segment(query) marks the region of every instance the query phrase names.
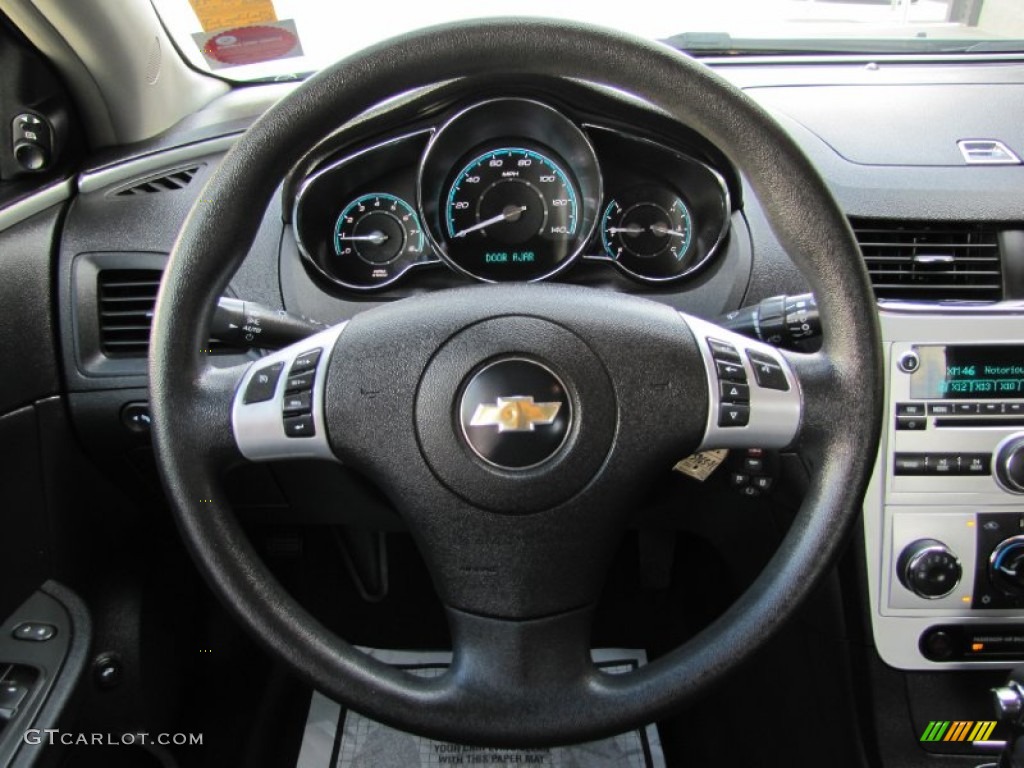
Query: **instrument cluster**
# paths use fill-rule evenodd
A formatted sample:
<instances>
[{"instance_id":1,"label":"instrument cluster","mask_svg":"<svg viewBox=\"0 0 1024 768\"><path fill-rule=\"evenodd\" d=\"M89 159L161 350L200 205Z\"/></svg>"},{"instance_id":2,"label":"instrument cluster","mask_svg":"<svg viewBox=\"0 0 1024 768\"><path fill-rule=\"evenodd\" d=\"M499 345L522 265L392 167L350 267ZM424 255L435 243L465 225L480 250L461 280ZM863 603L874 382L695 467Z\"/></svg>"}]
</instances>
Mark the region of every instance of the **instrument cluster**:
<instances>
[{"instance_id":1,"label":"instrument cluster","mask_svg":"<svg viewBox=\"0 0 1024 768\"><path fill-rule=\"evenodd\" d=\"M653 284L684 280L713 260L728 233L731 210L728 188L721 175L705 162L655 142L589 123L578 124L553 107L528 98L504 98L481 102L455 113L439 126L399 136L320 166L303 181L295 198L293 218L299 249L309 267L332 283L352 291L372 291L391 286L417 270L446 268L483 282L536 281L551 278L582 260L606 264L639 282Z\"/></svg>"}]
</instances>

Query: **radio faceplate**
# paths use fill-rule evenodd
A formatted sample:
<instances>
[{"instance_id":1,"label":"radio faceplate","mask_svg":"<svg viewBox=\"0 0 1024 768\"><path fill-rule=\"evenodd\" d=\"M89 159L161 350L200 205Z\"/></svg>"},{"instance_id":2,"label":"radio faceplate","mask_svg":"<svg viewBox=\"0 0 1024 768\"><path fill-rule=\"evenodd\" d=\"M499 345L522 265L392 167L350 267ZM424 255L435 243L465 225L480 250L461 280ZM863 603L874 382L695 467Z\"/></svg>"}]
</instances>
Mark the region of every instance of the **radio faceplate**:
<instances>
[{"instance_id":1,"label":"radio faceplate","mask_svg":"<svg viewBox=\"0 0 1024 768\"><path fill-rule=\"evenodd\" d=\"M999 360L998 368L1024 368L1024 345L1007 343L977 345L894 342L890 347L887 423L888 444L885 453L886 503L929 504L959 503L961 499L949 499L949 494L964 495L969 503L983 505L1008 503L1007 493L993 477L993 460L999 444L1008 436L1024 430L1024 400L998 396L999 386L1024 386L1024 377L1007 379L983 378L988 360ZM916 357L920 362L908 372L905 361ZM963 371L974 371L976 377L965 380ZM957 372L944 379L944 371ZM951 394L953 385L963 390Z\"/></svg>"},{"instance_id":2,"label":"radio faceplate","mask_svg":"<svg viewBox=\"0 0 1024 768\"><path fill-rule=\"evenodd\" d=\"M1024 583L1016 595L1009 575L990 575L992 554L1005 539L1024 534L1024 495L1008 489L1006 445L1015 445L1014 436L1024 434L1024 324L1023 309L953 310L941 315L908 308L904 311L881 310L887 386L886 423L876 469L864 503L864 526L874 636L879 653L888 664L905 669L1007 667L1024 660L1024 645L1020 654L972 654L970 644L945 657L941 639L949 636L949 627L963 625L969 636L971 626L1024 628ZM1000 557L1003 566L1012 573L1019 557L1024 580L1024 539ZM1024 450L1019 465L1024 474Z\"/></svg>"}]
</instances>

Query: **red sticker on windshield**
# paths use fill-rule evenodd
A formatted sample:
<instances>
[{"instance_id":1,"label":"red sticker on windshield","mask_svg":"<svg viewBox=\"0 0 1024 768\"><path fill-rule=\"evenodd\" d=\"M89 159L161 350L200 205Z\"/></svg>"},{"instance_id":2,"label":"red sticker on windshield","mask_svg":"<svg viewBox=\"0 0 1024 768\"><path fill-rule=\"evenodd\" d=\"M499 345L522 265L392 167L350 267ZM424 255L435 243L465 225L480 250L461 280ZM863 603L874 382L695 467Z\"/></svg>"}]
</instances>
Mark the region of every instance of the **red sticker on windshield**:
<instances>
[{"instance_id":1,"label":"red sticker on windshield","mask_svg":"<svg viewBox=\"0 0 1024 768\"><path fill-rule=\"evenodd\" d=\"M293 57L302 55L302 49L292 20L235 28L219 31L212 35L201 34L194 36L211 68L234 67Z\"/></svg>"}]
</instances>

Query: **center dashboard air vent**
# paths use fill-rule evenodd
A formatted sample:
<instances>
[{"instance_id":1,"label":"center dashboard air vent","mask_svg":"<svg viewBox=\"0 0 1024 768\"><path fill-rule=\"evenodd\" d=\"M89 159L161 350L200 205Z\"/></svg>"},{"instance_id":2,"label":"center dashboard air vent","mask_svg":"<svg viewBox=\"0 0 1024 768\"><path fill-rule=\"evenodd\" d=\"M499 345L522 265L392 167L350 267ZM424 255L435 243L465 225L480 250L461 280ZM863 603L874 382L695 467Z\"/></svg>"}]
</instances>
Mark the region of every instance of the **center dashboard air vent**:
<instances>
[{"instance_id":1,"label":"center dashboard air vent","mask_svg":"<svg viewBox=\"0 0 1024 768\"><path fill-rule=\"evenodd\" d=\"M101 269L97 274L97 307L99 315L99 349L105 356L113 358L143 358L147 357L155 302L162 274L160 269L115 268L111 269ZM240 350L228 346L213 338L208 345L213 354L239 354Z\"/></svg>"},{"instance_id":2,"label":"center dashboard air vent","mask_svg":"<svg viewBox=\"0 0 1024 768\"><path fill-rule=\"evenodd\" d=\"M202 163L163 171L157 174L135 181L110 193L114 197L123 198L154 194L179 190L189 185L201 168Z\"/></svg>"},{"instance_id":3,"label":"center dashboard air vent","mask_svg":"<svg viewBox=\"0 0 1024 768\"><path fill-rule=\"evenodd\" d=\"M865 260L877 299L923 302L954 301L995 302L1003 299L1003 273L1000 255L999 229L989 224L962 222L949 223L871 219L852 219L851 223Z\"/></svg>"}]
</instances>

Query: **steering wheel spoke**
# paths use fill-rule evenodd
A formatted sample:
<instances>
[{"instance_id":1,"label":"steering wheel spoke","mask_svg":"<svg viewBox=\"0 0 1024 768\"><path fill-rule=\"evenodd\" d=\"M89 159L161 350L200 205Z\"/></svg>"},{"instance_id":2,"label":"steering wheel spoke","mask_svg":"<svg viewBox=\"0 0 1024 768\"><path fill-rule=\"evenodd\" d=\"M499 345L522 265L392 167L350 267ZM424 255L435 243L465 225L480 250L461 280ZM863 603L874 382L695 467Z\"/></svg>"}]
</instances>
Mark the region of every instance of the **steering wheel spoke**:
<instances>
[{"instance_id":1,"label":"steering wheel spoke","mask_svg":"<svg viewBox=\"0 0 1024 768\"><path fill-rule=\"evenodd\" d=\"M803 410L803 389L791 357L786 357L777 349L698 318L684 315L684 319L697 341L707 374L708 400L707 423L700 450L723 448L755 448L778 449L790 446L799 431Z\"/></svg>"},{"instance_id":2,"label":"steering wheel spoke","mask_svg":"<svg viewBox=\"0 0 1024 768\"><path fill-rule=\"evenodd\" d=\"M337 460L328 440L324 401L326 373L331 356L345 325L340 324L271 354L251 364L242 377L232 399L231 420L238 449L250 462L289 459L316 459Z\"/></svg>"},{"instance_id":3,"label":"steering wheel spoke","mask_svg":"<svg viewBox=\"0 0 1024 768\"><path fill-rule=\"evenodd\" d=\"M814 445L822 445L830 424L838 417L837 409L844 398L843 389L849 386L849 397L856 398L864 389L867 380L858 380L856 373L843 380L837 376L838 371L828 356L822 353L802 353L787 351L780 354L799 384L801 403L801 416L799 430L792 443L800 443L802 451L815 450Z\"/></svg>"},{"instance_id":4,"label":"steering wheel spoke","mask_svg":"<svg viewBox=\"0 0 1024 768\"><path fill-rule=\"evenodd\" d=\"M498 699L507 699L499 707L506 706L509 695L518 698L522 712L539 711L550 697L575 696L582 700L586 695L586 680L596 672L590 656L591 609L580 609L549 617L516 621L486 617L449 609L449 619L453 640L452 683L461 693L476 700L476 708L484 707ZM494 708L493 716L498 716L501 708Z\"/></svg>"}]
</instances>

